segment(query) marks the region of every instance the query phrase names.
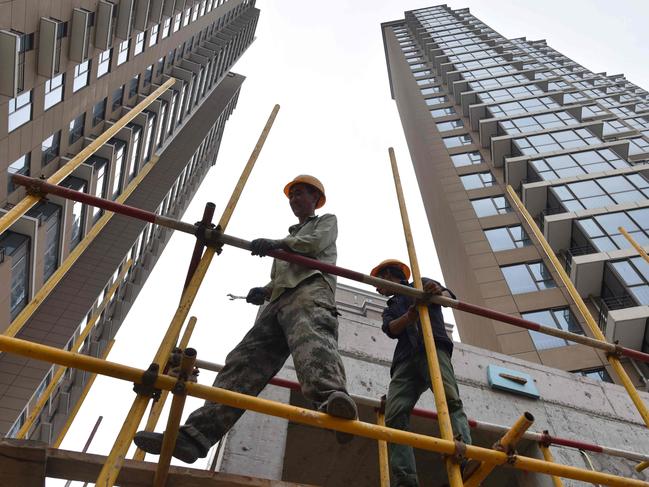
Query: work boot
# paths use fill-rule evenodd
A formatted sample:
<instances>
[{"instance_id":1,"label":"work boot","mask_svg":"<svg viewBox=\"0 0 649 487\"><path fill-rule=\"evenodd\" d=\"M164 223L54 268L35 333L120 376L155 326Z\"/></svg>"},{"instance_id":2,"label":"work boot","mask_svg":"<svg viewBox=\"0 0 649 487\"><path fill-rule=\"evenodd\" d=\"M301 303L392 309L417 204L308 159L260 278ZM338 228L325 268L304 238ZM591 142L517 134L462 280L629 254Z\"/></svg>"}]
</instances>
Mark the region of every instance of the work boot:
<instances>
[{"instance_id":1,"label":"work boot","mask_svg":"<svg viewBox=\"0 0 649 487\"><path fill-rule=\"evenodd\" d=\"M202 458L206 456L203 449L188 435L181 430L178 434L172 455L176 458L186 463L194 463L198 458ZM139 448L148 453L156 455L160 454L163 441L163 434L154 432L142 431L138 431L134 438L134 442Z\"/></svg>"},{"instance_id":2,"label":"work boot","mask_svg":"<svg viewBox=\"0 0 649 487\"><path fill-rule=\"evenodd\" d=\"M330 394L326 402L320 408L320 410L332 416L339 418L351 420L356 420L358 417L357 407L354 401L347 393L341 391L337 391ZM346 444L353 440L354 436L353 434L337 431L336 432L336 438L339 444Z\"/></svg>"}]
</instances>

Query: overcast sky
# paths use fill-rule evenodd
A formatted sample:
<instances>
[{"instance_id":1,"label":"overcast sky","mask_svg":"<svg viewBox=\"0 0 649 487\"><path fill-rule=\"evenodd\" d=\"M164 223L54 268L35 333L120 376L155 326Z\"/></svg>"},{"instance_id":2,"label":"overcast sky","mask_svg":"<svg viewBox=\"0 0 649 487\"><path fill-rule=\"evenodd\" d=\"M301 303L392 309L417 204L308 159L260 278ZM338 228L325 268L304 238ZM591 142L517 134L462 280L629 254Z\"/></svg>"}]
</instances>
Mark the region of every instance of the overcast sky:
<instances>
[{"instance_id":1,"label":"overcast sky","mask_svg":"<svg viewBox=\"0 0 649 487\"><path fill-rule=\"evenodd\" d=\"M299 0L257 1L261 12L255 41L235 67L235 71L246 76L237 107L227 124L219 156L183 219L190 222L198 220L207 201L216 203L218 218L275 102L282 108L226 232L246 239L283 237L294 219L282 190L286 182L302 172L318 176L325 185L328 201L322 212L336 213L339 222L338 265L365 272L387 256L408 260L387 151L393 145L399 163L422 274L442 279L394 101L390 97L380 23L403 18L403 11L434 5L431 1L359 0L319 2ZM647 25L649 2L594 0L474 0L446 2L452 8L469 7L474 15L507 38L546 39L549 45L594 72L624 73L630 81L649 89ZM222 363L226 354L252 325L257 307L225 298L227 293L245 295L249 288L267 283L271 262L229 247L215 260L191 311L199 320L191 342L201 358ZM109 359L146 369L177 306L194 240L185 234L173 237L119 331ZM80 451L99 414L105 418L89 451L107 455L134 397L129 383L99 377L61 447ZM199 382L211 384L213 376L202 371ZM186 415L201 402L188 400Z\"/></svg>"}]
</instances>

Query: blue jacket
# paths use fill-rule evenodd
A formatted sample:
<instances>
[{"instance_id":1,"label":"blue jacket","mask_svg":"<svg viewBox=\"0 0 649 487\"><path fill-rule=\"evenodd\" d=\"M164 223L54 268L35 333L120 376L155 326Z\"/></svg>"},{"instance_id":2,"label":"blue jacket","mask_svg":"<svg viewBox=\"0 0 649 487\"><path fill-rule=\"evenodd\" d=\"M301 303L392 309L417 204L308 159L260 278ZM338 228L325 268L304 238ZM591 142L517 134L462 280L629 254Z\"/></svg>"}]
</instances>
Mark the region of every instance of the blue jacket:
<instances>
[{"instance_id":1,"label":"blue jacket","mask_svg":"<svg viewBox=\"0 0 649 487\"><path fill-rule=\"evenodd\" d=\"M396 294L387 301L387 306L382 313L383 319L382 331L389 337L398 340L394 354L391 369L391 376L396 365L413 355L425 350L420 320L406 327L402 333L396 336L391 333L388 326L390 322L400 317L407 312L410 306L414 304L414 299L408 296ZM445 350L452 355L453 343L446 332L441 306L431 303L428 307L434 337L437 348ZM414 287L411 283L403 281L402 284ZM424 277L423 282L431 281L438 282ZM453 292L441 286L447 291L455 298Z\"/></svg>"}]
</instances>

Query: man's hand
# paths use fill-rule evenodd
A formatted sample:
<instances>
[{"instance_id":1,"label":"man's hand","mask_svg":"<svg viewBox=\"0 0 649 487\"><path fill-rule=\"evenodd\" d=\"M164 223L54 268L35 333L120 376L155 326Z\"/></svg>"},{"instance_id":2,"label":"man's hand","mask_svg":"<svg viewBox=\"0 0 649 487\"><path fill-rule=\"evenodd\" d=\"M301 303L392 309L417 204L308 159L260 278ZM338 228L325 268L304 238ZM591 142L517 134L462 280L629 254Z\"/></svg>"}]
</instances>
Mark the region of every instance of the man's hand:
<instances>
[{"instance_id":1,"label":"man's hand","mask_svg":"<svg viewBox=\"0 0 649 487\"><path fill-rule=\"evenodd\" d=\"M251 251L252 255L265 256L270 250L277 249L281 247L281 243L277 240L262 238L252 240L251 245Z\"/></svg>"},{"instance_id":2,"label":"man's hand","mask_svg":"<svg viewBox=\"0 0 649 487\"><path fill-rule=\"evenodd\" d=\"M267 297L267 292L266 288L262 287L255 287L251 288L246 298L246 302L256 305L263 305Z\"/></svg>"},{"instance_id":3,"label":"man's hand","mask_svg":"<svg viewBox=\"0 0 649 487\"><path fill-rule=\"evenodd\" d=\"M411 305L408 309L407 313L404 315L407 317L408 323L412 323L417 321L419 318L419 314L418 310L417 305Z\"/></svg>"},{"instance_id":4,"label":"man's hand","mask_svg":"<svg viewBox=\"0 0 649 487\"><path fill-rule=\"evenodd\" d=\"M444 288L437 283L433 281L428 281L424 283L423 288L424 292L429 293L435 295L442 295Z\"/></svg>"}]
</instances>

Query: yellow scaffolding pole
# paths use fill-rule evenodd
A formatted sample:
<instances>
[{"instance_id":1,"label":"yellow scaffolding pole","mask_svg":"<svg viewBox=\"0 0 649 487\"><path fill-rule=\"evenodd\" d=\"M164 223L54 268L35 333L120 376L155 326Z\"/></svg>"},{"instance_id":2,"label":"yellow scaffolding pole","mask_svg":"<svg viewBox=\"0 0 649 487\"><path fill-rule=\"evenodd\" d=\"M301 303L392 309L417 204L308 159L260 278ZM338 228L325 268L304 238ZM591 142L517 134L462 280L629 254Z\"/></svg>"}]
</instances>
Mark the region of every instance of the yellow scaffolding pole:
<instances>
[{"instance_id":1,"label":"yellow scaffolding pole","mask_svg":"<svg viewBox=\"0 0 649 487\"><path fill-rule=\"evenodd\" d=\"M95 312L71 347L71 350L78 351L87 336L95 325L104 309L108 304L119 287L132 264L130 259L125 265L112 286L111 286L103 300L97 308ZM59 367L54 374L50 382L30 412L23 425L17 433L16 438L21 439L26 437L27 433L31 428L34 422L51 396L53 392L67 368L63 367Z\"/></svg>"},{"instance_id":2,"label":"yellow scaffolding pole","mask_svg":"<svg viewBox=\"0 0 649 487\"><path fill-rule=\"evenodd\" d=\"M147 431L153 431L155 428L160 417L169 392L165 390L161 392L160 398L156 401L152 403L148 418L144 430ZM196 317L192 316L189 320L178 347L183 350L187 347L197 321ZM146 453L137 447L133 458L134 460L143 461Z\"/></svg>"},{"instance_id":3,"label":"yellow scaffolding pole","mask_svg":"<svg viewBox=\"0 0 649 487\"><path fill-rule=\"evenodd\" d=\"M179 336L181 327L187 316L205 275L216 252L215 248L207 247L189 283L182 294L181 301L154 358L153 363L161 365L166 361ZM96 484L102 487L112 487L118 475L124 458L141 420L145 413L149 398L139 394L134 401L108 457L98 477ZM280 106L275 105L233 191L228 203L219 222L220 227L224 232L240 196L268 135L279 110Z\"/></svg>"},{"instance_id":4,"label":"yellow scaffolding pole","mask_svg":"<svg viewBox=\"0 0 649 487\"><path fill-rule=\"evenodd\" d=\"M385 427L359 421L342 419L315 411L196 383L186 383L187 395L237 408L244 409L283 418L297 423L344 432L372 439L410 445L416 448L437 452L446 455L454 455L456 448L455 442L448 440ZM131 382L142 383L144 370L15 338L0 336L0 350L35 359L79 369ZM466 457L498 465L506 465L526 471L555 475L585 482L599 483L616 487L649 487L649 482L548 462L544 460L517 455L512 458L503 452L471 445L466 445ZM153 387L172 391L177 382L176 378L161 374L154 380ZM106 483L97 483L104 487Z\"/></svg>"},{"instance_id":5,"label":"yellow scaffolding pole","mask_svg":"<svg viewBox=\"0 0 649 487\"><path fill-rule=\"evenodd\" d=\"M596 339L606 343L606 338L598 326L580 295L547 241L522 202L512 187L508 184L507 192L519 212L531 229L564 285L567 289L584 319L590 331ZM607 358L618 376L647 427L649 427L649 411L640 396L617 356L608 353Z\"/></svg>"},{"instance_id":6,"label":"yellow scaffolding pole","mask_svg":"<svg viewBox=\"0 0 649 487\"><path fill-rule=\"evenodd\" d=\"M548 462L553 462L554 464L555 460L549 446L544 445L540 443L539 447L543 455L544 459ZM554 487L564 487L564 485L561 478L555 475L551 476L553 483Z\"/></svg>"},{"instance_id":7,"label":"yellow scaffolding pole","mask_svg":"<svg viewBox=\"0 0 649 487\"><path fill-rule=\"evenodd\" d=\"M418 310L427 358L428 366L438 417L438 421L442 439L453 443L454 438L437 353L427 304L418 304ZM406 243L408 250L413 277L415 289L423 290L423 286L408 215L393 147L388 149L400 210ZM463 483L459 464L455 462L452 456L447 456L445 461L451 487L462 487Z\"/></svg>"},{"instance_id":8,"label":"yellow scaffolding pole","mask_svg":"<svg viewBox=\"0 0 649 487\"><path fill-rule=\"evenodd\" d=\"M641 257L647 262L649 263L649 256L645 250L640 246L623 227L618 227L618 229L622 234L636 250Z\"/></svg>"},{"instance_id":9,"label":"yellow scaffolding pole","mask_svg":"<svg viewBox=\"0 0 649 487\"><path fill-rule=\"evenodd\" d=\"M114 135L131 121L154 101L165 91L175 83L175 78L170 78L152 93L130 110L110 127L100 135L51 176L47 179L47 183L58 184L69 175L88 158L97 151L100 147L111 139ZM39 196L34 196L28 195L12 208L4 215L0 219L0 235L4 232L40 200Z\"/></svg>"},{"instance_id":10,"label":"yellow scaffolding pole","mask_svg":"<svg viewBox=\"0 0 649 487\"><path fill-rule=\"evenodd\" d=\"M390 487L390 474L387 442L383 440L378 440L377 443L378 449L379 471L380 487ZM385 427L385 415L383 409L377 409L376 414L377 419L376 423L378 426Z\"/></svg>"}]
</instances>

